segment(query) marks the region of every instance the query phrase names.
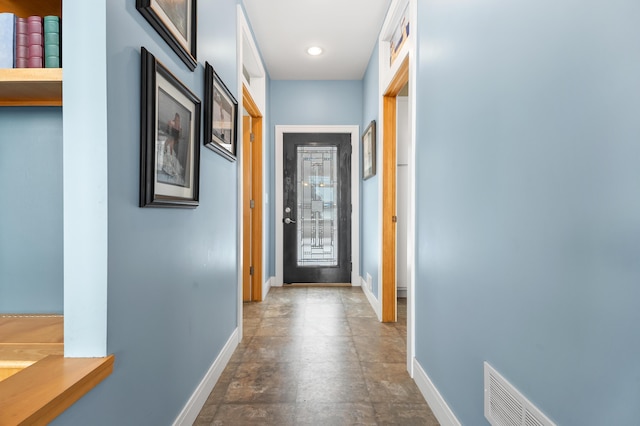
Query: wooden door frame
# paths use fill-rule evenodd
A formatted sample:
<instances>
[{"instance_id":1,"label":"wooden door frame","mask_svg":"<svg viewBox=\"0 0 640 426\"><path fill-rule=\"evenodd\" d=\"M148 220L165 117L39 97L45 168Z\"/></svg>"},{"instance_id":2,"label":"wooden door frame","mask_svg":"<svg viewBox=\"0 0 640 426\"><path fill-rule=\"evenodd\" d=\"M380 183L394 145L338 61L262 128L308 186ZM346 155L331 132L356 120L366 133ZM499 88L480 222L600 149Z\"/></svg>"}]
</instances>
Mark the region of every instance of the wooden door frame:
<instances>
[{"instance_id":1,"label":"wooden door frame","mask_svg":"<svg viewBox=\"0 0 640 426\"><path fill-rule=\"evenodd\" d=\"M250 179L246 179L247 175L246 170L251 168L251 146L250 139L252 131L251 124L252 118L243 108L242 121L242 141L240 170L243 177L241 193L242 201L242 218L241 222L242 230L242 265L240 271L242 282L242 302L249 302L253 300L252 287L253 289L252 276L250 271L251 259L251 241L252 215L248 203L252 198L252 183Z\"/></svg>"},{"instance_id":2,"label":"wooden door frame","mask_svg":"<svg viewBox=\"0 0 640 426\"><path fill-rule=\"evenodd\" d=\"M251 301L262 301L263 269L263 157L263 117L261 112L246 86L242 84L242 100L243 106L251 118L251 125L250 132L253 136L253 142L244 137L244 118L243 116L242 169L242 177L251 176L251 179L243 179L242 190L242 217L243 241L241 269L243 285L243 300L247 299ZM250 288L250 297L246 297L245 288ZM253 276L249 272L251 267L253 267ZM252 284L248 286L245 280L249 280ZM253 208L250 206L253 199ZM250 158L246 157L250 153Z\"/></svg>"},{"instance_id":3,"label":"wooden door frame","mask_svg":"<svg viewBox=\"0 0 640 426\"><path fill-rule=\"evenodd\" d=\"M383 117L382 150L382 212L381 275L382 295L381 300L382 322L397 322L396 244L396 222L397 218L396 205L396 148L397 128L396 99L399 92L409 81L409 56L407 56L397 70L382 98Z\"/></svg>"}]
</instances>

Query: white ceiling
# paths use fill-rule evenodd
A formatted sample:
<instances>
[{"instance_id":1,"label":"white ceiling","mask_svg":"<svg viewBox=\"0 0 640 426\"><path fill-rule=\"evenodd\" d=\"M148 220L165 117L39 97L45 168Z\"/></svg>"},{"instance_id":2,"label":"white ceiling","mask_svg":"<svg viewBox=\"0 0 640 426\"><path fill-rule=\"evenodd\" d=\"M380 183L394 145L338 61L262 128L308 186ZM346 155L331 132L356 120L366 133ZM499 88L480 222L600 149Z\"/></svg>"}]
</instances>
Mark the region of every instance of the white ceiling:
<instances>
[{"instance_id":1,"label":"white ceiling","mask_svg":"<svg viewBox=\"0 0 640 426\"><path fill-rule=\"evenodd\" d=\"M363 77L385 16L391 0L244 0L245 10L270 77L274 80L359 80ZM325 51L321 56L313 57L306 53L307 48L314 45L319 46Z\"/></svg>"}]
</instances>

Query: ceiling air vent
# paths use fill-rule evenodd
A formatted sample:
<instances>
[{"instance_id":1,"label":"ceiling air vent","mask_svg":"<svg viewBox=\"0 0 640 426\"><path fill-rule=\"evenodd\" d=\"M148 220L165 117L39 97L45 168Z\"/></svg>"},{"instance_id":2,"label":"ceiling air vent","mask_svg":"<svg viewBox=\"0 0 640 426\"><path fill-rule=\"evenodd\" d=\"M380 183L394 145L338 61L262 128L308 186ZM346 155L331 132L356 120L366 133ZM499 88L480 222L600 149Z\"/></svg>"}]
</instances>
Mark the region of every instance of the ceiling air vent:
<instances>
[{"instance_id":1,"label":"ceiling air vent","mask_svg":"<svg viewBox=\"0 0 640 426\"><path fill-rule=\"evenodd\" d=\"M484 390L485 398L484 406L485 416L491 425L496 426L557 426L552 422L514 387L509 383L494 369L486 362L484 364Z\"/></svg>"}]
</instances>

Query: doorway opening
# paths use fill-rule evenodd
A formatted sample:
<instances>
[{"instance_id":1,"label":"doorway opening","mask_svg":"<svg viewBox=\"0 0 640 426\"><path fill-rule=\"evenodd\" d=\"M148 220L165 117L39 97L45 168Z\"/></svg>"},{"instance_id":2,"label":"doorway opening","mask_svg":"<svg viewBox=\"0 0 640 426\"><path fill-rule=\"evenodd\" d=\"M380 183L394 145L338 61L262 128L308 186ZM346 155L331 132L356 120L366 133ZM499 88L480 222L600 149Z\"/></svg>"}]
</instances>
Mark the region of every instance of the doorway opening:
<instances>
[{"instance_id":1,"label":"doorway opening","mask_svg":"<svg viewBox=\"0 0 640 426\"><path fill-rule=\"evenodd\" d=\"M407 56L399 67L383 96L382 102L383 112L382 177L382 259L381 263L382 269L382 322L395 322L397 318L397 222L398 218L397 207L397 96L409 81L409 57Z\"/></svg>"}]
</instances>

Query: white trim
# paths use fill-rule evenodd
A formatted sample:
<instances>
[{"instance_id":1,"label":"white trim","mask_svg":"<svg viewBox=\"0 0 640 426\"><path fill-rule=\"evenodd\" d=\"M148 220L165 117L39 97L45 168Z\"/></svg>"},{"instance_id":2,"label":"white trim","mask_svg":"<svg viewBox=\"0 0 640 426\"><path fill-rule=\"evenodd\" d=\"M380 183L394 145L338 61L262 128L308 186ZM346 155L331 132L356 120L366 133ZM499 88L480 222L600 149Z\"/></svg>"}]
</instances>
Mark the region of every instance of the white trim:
<instances>
[{"instance_id":1,"label":"white trim","mask_svg":"<svg viewBox=\"0 0 640 426\"><path fill-rule=\"evenodd\" d=\"M266 298L269 291L272 286L273 277L269 277L264 283L262 287L262 300L264 301Z\"/></svg>"},{"instance_id":2,"label":"white trim","mask_svg":"<svg viewBox=\"0 0 640 426\"><path fill-rule=\"evenodd\" d=\"M243 179L242 169L239 164L236 170L238 183L237 190L238 197L237 198L237 238L238 246L237 259L238 271L242 271L243 265L243 201L241 196L244 184ZM243 39L244 29L247 24L246 19L240 5L237 5L236 46L237 74L242 77L243 55ZM237 273L237 327L239 331L239 338L241 341L243 334L243 277L242 273ZM239 116L243 110L242 79L238 79L237 87L238 99L239 103L237 113ZM238 147L242 146L243 131L238 132L236 128L237 139L236 150L239 153ZM241 123L242 119L237 121Z\"/></svg>"},{"instance_id":3,"label":"white trim","mask_svg":"<svg viewBox=\"0 0 640 426\"><path fill-rule=\"evenodd\" d=\"M270 277L270 287L281 287L283 286L283 282L281 280L278 284L276 277L274 276L272 277Z\"/></svg>"},{"instance_id":4,"label":"white trim","mask_svg":"<svg viewBox=\"0 0 640 426\"><path fill-rule=\"evenodd\" d=\"M239 115L244 110L243 97L243 86L244 84L256 104L262 116L262 140L266 142L266 73L248 22L245 16L241 5L237 5L237 30L236 39L238 84L237 82L238 104ZM241 160L242 152L238 150L240 155L237 168L238 178L238 246L238 271L244 270L243 259L243 201L242 197L244 181L244 176L242 172ZM238 273L238 297L237 322L241 341L243 326L243 275ZM268 231L268 225L265 220L267 215L263 215L263 246L261 251L262 261L262 277L266 276L267 260L266 244ZM263 202L263 212L268 212L268 180L263 172L262 181L262 190L265 195ZM266 143L262 143L262 158L263 164L262 171L267 170L266 166L268 159L266 152ZM247 82L243 72L245 63L251 71L251 83ZM237 147L242 147L243 131L239 131ZM264 297L270 288L263 285L262 293Z\"/></svg>"},{"instance_id":5,"label":"white trim","mask_svg":"<svg viewBox=\"0 0 640 426\"><path fill-rule=\"evenodd\" d=\"M379 36L379 82L381 86L381 96L385 91L392 79L396 74L405 57L414 51L417 15L415 5L415 0L393 0L389 8ZM409 36L395 58L393 64L389 64L390 50L390 43L393 33L401 18L404 11L408 5L410 9L410 32Z\"/></svg>"},{"instance_id":6,"label":"white trim","mask_svg":"<svg viewBox=\"0 0 640 426\"><path fill-rule=\"evenodd\" d=\"M416 242L416 156L416 128L417 118L416 113L417 91L417 56L413 39L409 43L409 99L408 111L410 119L408 164L409 186L407 225L407 276L408 280L407 291L407 364L410 373L413 377L413 359L415 359L415 293L416 283L415 274L416 256L415 252ZM415 37L418 28L417 0L410 0L410 18L412 22L412 37Z\"/></svg>"},{"instance_id":7,"label":"white trim","mask_svg":"<svg viewBox=\"0 0 640 426\"><path fill-rule=\"evenodd\" d=\"M238 14L240 18L238 24L238 74L238 84L241 89L244 82L258 108L263 114L266 110L266 72L258 49L254 39L248 22L245 16L241 5L237 5ZM247 81L242 71L245 67L250 75L250 81Z\"/></svg>"},{"instance_id":8,"label":"white trim","mask_svg":"<svg viewBox=\"0 0 640 426\"><path fill-rule=\"evenodd\" d=\"M207 399L228 363L240 341L239 330L235 329L218 356L214 361L196 389L185 405L173 424L174 426L183 425L192 425L196 419Z\"/></svg>"},{"instance_id":9,"label":"white trim","mask_svg":"<svg viewBox=\"0 0 640 426\"><path fill-rule=\"evenodd\" d=\"M414 365L413 370L415 375L414 380L438 421L443 426L462 426L455 416L455 415L424 370L418 361L414 358L413 363Z\"/></svg>"},{"instance_id":10,"label":"white trim","mask_svg":"<svg viewBox=\"0 0 640 426\"><path fill-rule=\"evenodd\" d=\"M376 297L371 291L368 287L364 278L359 277L360 281L360 285L371 306L376 314L378 321L382 321L382 311L381 304Z\"/></svg>"},{"instance_id":11,"label":"white trim","mask_svg":"<svg viewBox=\"0 0 640 426\"><path fill-rule=\"evenodd\" d=\"M408 277L407 292L407 368L411 376L413 375L415 352L415 266L416 262L415 253L415 232L416 228L415 209L415 183L416 165L415 158L416 136L416 102L417 96L416 83L417 58L415 44L415 35L417 31L417 0L393 0L386 17L379 38L379 109L378 113L380 117L378 131L380 135L384 135L384 114L382 98L404 59L409 57L409 91L408 95L409 109L408 113L410 118L408 168L409 181L407 239L407 273ZM392 66L389 65L390 37L397 21L407 5L409 5L411 28L409 37ZM382 230L383 170L379 167L380 172L378 190L378 229ZM378 277L382 277L382 244L380 244L379 253ZM384 152L384 137L379 137L379 152ZM378 282L378 292L382 292L382 284ZM382 161L382 155L378 155L380 165Z\"/></svg>"},{"instance_id":12,"label":"white trim","mask_svg":"<svg viewBox=\"0 0 640 426\"><path fill-rule=\"evenodd\" d=\"M283 243L282 238L283 226L282 222L283 218L282 206L283 200L283 134L288 133L350 133L352 146L351 179L352 218L351 229L352 272L351 283L359 282L360 256L360 242L359 238L360 224L359 217L360 207L359 203L360 197L359 193L360 187L359 159L360 154L359 133L359 125L317 125L313 126L301 125L275 125L275 203L274 210L276 253L276 274L271 286L283 286Z\"/></svg>"}]
</instances>

